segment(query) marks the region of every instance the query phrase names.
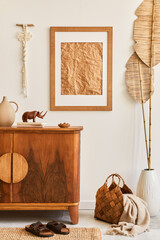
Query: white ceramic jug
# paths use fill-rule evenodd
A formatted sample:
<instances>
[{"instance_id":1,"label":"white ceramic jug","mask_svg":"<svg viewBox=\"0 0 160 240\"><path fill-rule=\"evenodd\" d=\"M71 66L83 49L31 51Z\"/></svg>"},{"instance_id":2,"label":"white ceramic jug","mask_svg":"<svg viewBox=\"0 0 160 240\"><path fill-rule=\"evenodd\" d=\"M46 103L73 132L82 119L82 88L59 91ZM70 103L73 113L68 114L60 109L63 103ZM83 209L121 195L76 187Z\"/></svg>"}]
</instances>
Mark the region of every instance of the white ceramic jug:
<instances>
[{"instance_id":1,"label":"white ceramic jug","mask_svg":"<svg viewBox=\"0 0 160 240\"><path fill-rule=\"evenodd\" d=\"M2 102L0 104L0 127L8 127L12 126L13 122L14 124L15 118L15 114L18 110L18 104L12 101L8 102L10 101L8 101L6 96L4 96ZM14 109L10 103L14 103L16 105L17 109L15 111Z\"/></svg>"}]
</instances>

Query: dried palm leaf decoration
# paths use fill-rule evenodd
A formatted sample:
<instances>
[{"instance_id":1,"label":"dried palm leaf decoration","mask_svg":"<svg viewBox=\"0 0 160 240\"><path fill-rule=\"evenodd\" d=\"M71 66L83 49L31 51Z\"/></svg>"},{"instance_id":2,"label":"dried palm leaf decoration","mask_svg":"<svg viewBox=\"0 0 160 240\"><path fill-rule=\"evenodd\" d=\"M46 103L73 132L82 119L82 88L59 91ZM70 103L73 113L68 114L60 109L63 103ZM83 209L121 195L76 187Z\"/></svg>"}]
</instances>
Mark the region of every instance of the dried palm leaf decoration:
<instances>
[{"instance_id":1,"label":"dried palm leaf decoration","mask_svg":"<svg viewBox=\"0 0 160 240\"><path fill-rule=\"evenodd\" d=\"M160 61L160 0L144 0L142 4L137 8L136 14L137 18L134 23L134 37L135 43L134 48L136 52L139 57L147 66L151 66L151 57L152 59L152 66L153 66L157 65ZM153 43L152 54L151 51L151 41Z\"/></svg>"},{"instance_id":2,"label":"dried palm leaf decoration","mask_svg":"<svg viewBox=\"0 0 160 240\"><path fill-rule=\"evenodd\" d=\"M133 53L131 57L129 59L126 65L127 70L126 71L126 86L127 84L129 94L133 97L135 101L142 104L142 109L144 126L145 140L146 147L147 159L149 161L148 143L147 139L146 126L146 122L144 108L144 104L150 97L150 71L151 69L144 64L137 55L136 53ZM154 90L153 85L152 86L152 95Z\"/></svg>"},{"instance_id":3,"label":"dried palm leaf decoration","mask_svg":"<svg viewBox=\"0 0 160 240\"><path fill-rule=\"evenodd\" d=\"M145 65L140 59L137 55L136 53L133 53L131 57L129 59L126 65L127 70L126 71L126 86L127 84L129 94L134 98L134 100L140 103L142 103L141 89L142 89L143 97L143 103L145 103L150 97L150 68ZM153 84L152 86L152 94L153 92Z\"/></svg>"},{"instance_id":4,"label":"dried palm leaf decoration","mask_svg":"<svg viewBox=\"0 0 160 240\"><path fill-rule=\"evenodd\" d=\"M137 18L134 23L134 37L135 43L134 47L136 54L134 53L129 60L126 65L127 69L126 74L126 83L128 87L129 94L137 101L142 103L143 116L144 124L145 135L147 156L148 164L148 168L151 169L151 107L151 97L153 93L153 66L157 65L160 61L160 0L144 0L137 10L136 13ZM149 105L149 149L148 144L146 130L146 124L145 119L144 108L143 104L150 98Z\"/></svg>"}]
</instances>

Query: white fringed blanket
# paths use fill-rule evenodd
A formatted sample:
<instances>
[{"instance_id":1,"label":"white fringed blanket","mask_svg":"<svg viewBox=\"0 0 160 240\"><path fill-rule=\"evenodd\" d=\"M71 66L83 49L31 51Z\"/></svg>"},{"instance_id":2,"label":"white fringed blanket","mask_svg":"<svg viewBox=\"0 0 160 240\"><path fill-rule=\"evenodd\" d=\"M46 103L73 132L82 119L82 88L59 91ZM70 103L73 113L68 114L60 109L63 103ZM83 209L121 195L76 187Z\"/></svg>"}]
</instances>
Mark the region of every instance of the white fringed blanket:
<instances>
[{"instance_id":1,"label":"white fringed blanket","mask_svg":"<svg viewBox=\"0 0 160 240\"><path fill-rule=\"evenodd\" d=\"M141 199L135 195L131 194L123 194L123 203L124 209L118 224L115 224L111 225L111 230L110 228L107 232L108 235L118 235L116 234L123 235L133 237L139 234L149 230L150 216L148 211L146 207L146 203Z\"/></svg>"}]
</instances>

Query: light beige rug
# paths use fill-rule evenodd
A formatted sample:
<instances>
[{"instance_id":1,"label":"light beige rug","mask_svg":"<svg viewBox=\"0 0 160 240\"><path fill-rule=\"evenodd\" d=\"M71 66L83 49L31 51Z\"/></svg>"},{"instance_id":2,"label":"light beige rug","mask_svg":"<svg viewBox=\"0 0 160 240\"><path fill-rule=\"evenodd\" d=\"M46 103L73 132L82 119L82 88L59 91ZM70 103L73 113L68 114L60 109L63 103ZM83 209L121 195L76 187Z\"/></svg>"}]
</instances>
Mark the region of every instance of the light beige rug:
<instances>
[{"instance_id":1,"label":"light beige rug","mask_svg":"<svg viewBox=\"0 0 160 240\"><path fill-rule=\"evenodd\" d=\"M22 228L0 228L0 240L35 240L39 239L52 240L101 240L101 233L100 229L96 228L70 228L70 234L68 235L60 235L56 234L52 237L46 238L47 237L43 238L37 237L27 232Z\"/></svg>"}]
</instances>

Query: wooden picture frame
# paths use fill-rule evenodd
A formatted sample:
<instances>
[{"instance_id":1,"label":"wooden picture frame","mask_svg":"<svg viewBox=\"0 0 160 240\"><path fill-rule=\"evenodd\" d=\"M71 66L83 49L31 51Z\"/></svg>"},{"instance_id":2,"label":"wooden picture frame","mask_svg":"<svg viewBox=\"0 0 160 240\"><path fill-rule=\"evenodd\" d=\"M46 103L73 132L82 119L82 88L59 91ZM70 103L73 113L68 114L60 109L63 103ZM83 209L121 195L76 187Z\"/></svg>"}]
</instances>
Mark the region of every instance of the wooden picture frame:
<instances>
[{"instance_id":1,"label":"wooden picture frame","mask_svg":"<svg viewBox=\"0 0 160 240\"><path fill-rule=\"evenodd\" d=\"M53 111L111 111L112 109L112 38L113 32L112 27L50 27L50 110ZM56 93L57 89L58 89L56 80L57 81L61 81L61 77L57 76L56 75L56 67L61 68L60 64L57 59L58 54L58 50L56 50L57 46L57 41L62 42L64 42L60 40L61 36L65 36L66 32L71 37L73 33L73 38L77 38L77 36L81 36L83 33L85 37L87 32L88 36L93 35L100 39L101 35L106 36L106 43L107 43L105 47L106 51L106 65L103 66L103 69L106 69L106 79L101 79L104 81L102 82L106 84L106 89L103 89L104 93L106 90L106 98L104 94L103 99L105 98L106 103L102 105L75 105L64 105L66 104L60 105L56 104ZM96 98L97 96L90 96L90 95L86 97L88 99L91 97L93 98L96 103ZM76 96L78 102L78 99L83 99L83 98L82 94L81 96ZM69 95L66 96L66 100L68 96ZM100 42L102 41L98 41L96 42ZM103 46L104 48L104 44L103 42ZM92 42L92 39L91 41L88 42ZM59 92L58 94L61 95ZM60 35L55 35L58 34Z\"/></svg>"}]
</instances>

